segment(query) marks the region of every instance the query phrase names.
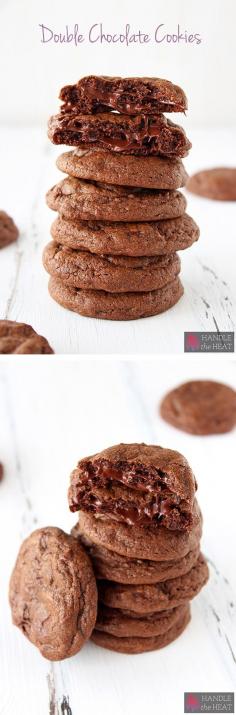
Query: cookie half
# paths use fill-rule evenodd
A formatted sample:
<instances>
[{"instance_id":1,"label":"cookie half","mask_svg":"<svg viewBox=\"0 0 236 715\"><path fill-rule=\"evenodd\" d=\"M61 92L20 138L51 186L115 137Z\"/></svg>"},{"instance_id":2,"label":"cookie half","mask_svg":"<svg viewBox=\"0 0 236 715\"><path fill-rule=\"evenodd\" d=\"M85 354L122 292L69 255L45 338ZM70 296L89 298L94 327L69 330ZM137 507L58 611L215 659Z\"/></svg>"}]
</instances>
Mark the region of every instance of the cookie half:
<instances>
[{"instance_id":1,"label":"cookie half","mask_svg":"<svg viewBox=\"0 0 236 715\"><path fill-rule=\"evenodd\" d=\"M56 162L59 169L70 176L78 178L91 180L118 185L131 186L168 190L175 190L185 185L188 177L181 159L170 159L158 157L138 157L130 155L125 155L100 149L96 149L82 150L78 148L73 151L66 152L60 155Z\"/></svg>"},{"instance_id":2,"label":"cookie half","mask_svg":"<svg viewBox=\"0 0 236 715\"><path fill-rule=\"evenodd\" d=\"M117 255L140 256L167 255L190 247L199 237L199 228L191 217L184 213L181 217L154 222L147 222L131 223L127 222L77 221L65 220L59 215L51 227L51 235L54 241L73 249L89 251L98 255Z\"/></svg>"},{"instance_id":3,"label":"cookie half","mask_svg":"<svg viewBox=\"0 0 236 715\"><path fill-rule=\"evenodd\" d=\"M166 561L154 561L150 559L134 559L128 558L95 543L81 533L79 521L72 530L73 536L79 538L83 545L86 549L92 561L95 574L97 579L104 579L126 584L148 584L160 582L183 575L189 571L197 561L199 554L199 546L189 552L183 558Z\"/></svg>"},{"instance_id":4,"label":"cookie half","mask_svg":"<svg viewBox=\"0 0 236 715\"><path fill-rule=\"evenodd\" d=\"M0 320L0 354L51 354L54 352L45 338L37 334L30 325L7 320Z\"/></svg>"},{"instance_id":5,"label":"cookie half","mask_svg":"<svg viewBox=\"0 0 236 715\"><path fill-rule=\"evenodd\" d=\"M178 452L159 446L133 443L116 445L104 450L99 453L80 460L76 468L71 474L68 495L69 506L71 511L83 510L99 517L140 527L147 526L158 529L160 525L172 530L190 530L196 518L194 511L194 500L197 487L196 480L190 467L184 456Z\"/></svg>"},{"instance_id":6,"label":"cookie half","mask_svg":"<svg viewBox=\"0 0 236 715\"><path fill-rule=\"evenodd\" d=\"M84 316L109 320L132 320L157 315L168 310L176 304L182 296L184 291L180 280L177 278L162 288L155 291L146 292L112 293L103 291L91 290L86 290L69 287L63 282L57 278L51 277L49 281L49 292L52 298L62 306L77 313Z\"/></svg>"},{"instance_id":7,"label":"cookie half","mask_svg":"<svg viewBox=\"0 0 236 715\"><path fill-rule=\"evenodd\" d=\"M63 101L62 112L75 111L79 114L87 114L100 112L115 111L128 115L143 114L154 114L162 112L185 112L187 108L187 99L185 93L180 87L165 79L157 78L133 77L129 78L106 76L97 76L92 75L81 78L75 85L67 85L61 89L59 97Z\"/></svg>"},{"instance_id":8,"label":"cookie half","mask_svg":"<svg viewBox=\"0 0 236 715\"><path fill-rule=\"evenodd\" d=\"M154 613L144 616L138 615L137 613L111 608L100 603L98 607L98 612L96 624L96 630L105 633L119 637L147 637L160 635L164 634L177 623L186 610L186 603L182 606L168 610Z\"/></svg>"},{"instance_id":9,"label":"cookie half","mask_svg":"<svg viewBox=\"0 0 236 715\"><path fill-rule=\"evenodd\" d=\"M182 558L192 550L198 547L202 531L202 518L200 510L196 500L195 499L194 510L194 514L196 522L190 531L173 531L162 526L160 526L156 529L129 526L123 523L97 518L91 514L80 511L80 530L82 535L89 538L92 542L97 544L126 557L134 559L146 559L154 561L168 561Z\"/></svg>"},{"instance_id":10,"label":"cookie half","mask_svg":"<svg viewBox=\"0 0 236 715\"><path fill-rule=\"evenodd\" d=\"M48 137L55 144L63 144L84 149L99 148L123 154L142 156L161 156L169 158L182 158L186 156L191 146L183 128L170 121L162 114L149 116L145 115L130 116L113 113L106 113L90 115L84 115L68 112L55 115L50 118L48 124Z\"/></svg>"},{"instance_id":11,"label":"cookie half","mask_svg":"<svg viewBox=\"0 0 236 715\"><path fill-rule=\"evenodd\" d=\"M35 531L22 543L10 581L9 597L12 613L13 623L20 628L23 633L40 651L45 658L55 661L69 657L77 653L90 636L95 624L97 612L97 593L96 582L90 560L82 546L73 537L54 527L47 527Z\"/></svg>"},{"instance_id":12,"label":"cookie half","mask_svg":"<svg viewBox=\"0 0 236 715\"><path fill-rule=\"evenodd\" d=\"M186 198L178 191L163 191L152 189L143 189L135 187L130 188L80 180L69 176L52 188L46 195L46 200L49 207L58 212L65 218L71 220L97 220L129 222L136 221L148 221L175 218L183 214L186 207Z\"/></svg>"},{"instance_id":13,"label":"cookie half","mask_svg":"<svg viewBox=\"0 0 236 715\"><path fill-rule=\"evenodd\" d=\"M167 580L162 583L143 585L132 585L120 584L108 581L98 581L98 591L99 601L112 608L132 611L139 614L144 614L162 611L178 607L191 600L195 597L206 583L209 577L209 570L204 556L200 554L196 563L189 572L182 576Z\"/></svg>"},{"instance_id":14,"label":"cookie half","mask_svg":"<svg viewBox=\"0 0 236 715\"><path fill-rule=\"evenodd\" d=\"M96 630L93 631L91 638L97 645L117 652L129 654L136 654L156 650L166 646L176 639L184 631L190 620L191 616L189 607L187 604L186 609L177 622L164 634L146 637L119 637Z\"/></svg>"},{"instance_id":15,"label":"cookie half","mask_svg":"<svg viewBox=\"0 0 236 715\"><path fill-rule=\"evenodd\" d=\"M160 408L161 416L168 422L179 429L192 434L203 435L225 433L233 429L236 424L236 391L227 385L213 381L207 380L198 380L184 383L167 394L162 401Z\"/></svg>"},{"instance_id":16,"label":"cookie half","mask_svg":"<svg viewBox=\"0 0 236 715\"><path fill-rule=\"evenodd\" d=\"M177 254L172 254L165 256L139 257L102 255L98 256L89 252L75 250L51 241L45 248L43 254L43 264L49 274L63 281L66 285L77 288L108 291L112 293L139 292L157 290L174 280L180 271L180 260Z\"/></svg>"}]
</instances>

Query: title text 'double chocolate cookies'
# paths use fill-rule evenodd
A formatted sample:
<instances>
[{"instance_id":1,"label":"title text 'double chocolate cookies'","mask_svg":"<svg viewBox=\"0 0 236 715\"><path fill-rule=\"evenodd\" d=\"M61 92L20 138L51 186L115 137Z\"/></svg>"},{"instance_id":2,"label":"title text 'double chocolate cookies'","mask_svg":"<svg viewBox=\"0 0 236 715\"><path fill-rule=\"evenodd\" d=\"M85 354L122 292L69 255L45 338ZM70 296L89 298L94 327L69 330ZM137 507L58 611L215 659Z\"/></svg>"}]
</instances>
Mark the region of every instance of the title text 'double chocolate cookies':
<instances>
[{"instance_id":1,"label":"title text 'double chocolate cookies'","mask_svg":"<svg viewBox=\"0 0 236 715\"><path fill-rule=\"evenodd\" d=\"M47 527L35 531L23 542L11 577L9 594L13 623L18 626L31 642L38 647L43 656L50 660L60 660L76 654L90 636L95 624L97 611L97 592L96 583L89 557L77 540L55 527Z\"/></svg>"}]
</instances>

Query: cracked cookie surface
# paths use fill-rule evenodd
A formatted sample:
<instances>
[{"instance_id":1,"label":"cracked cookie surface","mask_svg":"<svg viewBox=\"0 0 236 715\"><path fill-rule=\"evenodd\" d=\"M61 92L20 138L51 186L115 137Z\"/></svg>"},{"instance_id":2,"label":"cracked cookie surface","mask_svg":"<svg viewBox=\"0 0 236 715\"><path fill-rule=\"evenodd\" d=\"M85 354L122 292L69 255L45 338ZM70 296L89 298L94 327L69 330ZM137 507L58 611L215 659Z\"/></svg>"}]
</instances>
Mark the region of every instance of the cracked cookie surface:
<instances>
[{"instance_id":1,"label":"cracked cookie surface","mask_svg":"<svg viewBox=\"0 0 236 715\"><path fill-rule=\"evenodd\" d=\"M78 652L90 636L95 624L97 612L97 593L96 582L90 560L84 549L74 538L54 526L35 530L23 543L20 549L10 582L9 597L12 613L13 622L41 652L44 657L50 660L60 660L71 656Z\"/></svg>"}]
</instances>

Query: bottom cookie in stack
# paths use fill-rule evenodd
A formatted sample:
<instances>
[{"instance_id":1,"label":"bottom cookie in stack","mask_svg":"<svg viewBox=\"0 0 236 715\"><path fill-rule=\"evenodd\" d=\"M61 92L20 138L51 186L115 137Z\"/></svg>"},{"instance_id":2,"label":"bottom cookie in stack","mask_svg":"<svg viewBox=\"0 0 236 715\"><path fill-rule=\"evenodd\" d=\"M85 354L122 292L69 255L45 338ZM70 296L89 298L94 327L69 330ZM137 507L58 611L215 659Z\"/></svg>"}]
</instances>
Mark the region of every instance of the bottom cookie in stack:
<instances>
[{"instance_id":1,"label":"bottom cookie in stack","mask_svg":"<svg viewBox=\"0 0 236 715\"><path fill-rule=\"evenodd\" d=\"M159 649L169 644L179 636L180 636L188 624L191 617L189 604L187 605L179 612L179 616L174 624L165 632L158 635L153 635L148 637L142 636L133 636L119 637L107 632L101 631L96 628L93 632L91 638L96 644L107 649L128 654L137 654Z\"/></svg>"},{"instance_id":2,"label":"bottom cookie in stack","mask_svg":"<svg viewBox=\"0 0 236 715\"><path fill-rule=\"evenodd\" d=\"M134 320L140 318L148 317L160 314L170 309L179 301L183 294L184 290L181 282L178 277L162 288L156 290L145 292L134 292L112 293L101 290L86 290L69 286L59 279L54 277L50 277L48 288L52 298L63 307L86 317L91 317L110 320Z\"/></svg>"},{"instance_id":3,"label":"bottom cookie in stack","mask_svg":"<svg viewBox=\"0 0 236 715\"><path fill-rule=\"evenodd\" d=\"M45 247L43 255L44 266L50 275L49 291L52 297L62 305L83 315L112 319L130 319L160 313L175 304L182 294L182 287L178 278L180 270L180 260L177 253L163 255L141 256L117 255L98 255L85 250L79 251L53 241Z\"/></svg>"}]
</instances>

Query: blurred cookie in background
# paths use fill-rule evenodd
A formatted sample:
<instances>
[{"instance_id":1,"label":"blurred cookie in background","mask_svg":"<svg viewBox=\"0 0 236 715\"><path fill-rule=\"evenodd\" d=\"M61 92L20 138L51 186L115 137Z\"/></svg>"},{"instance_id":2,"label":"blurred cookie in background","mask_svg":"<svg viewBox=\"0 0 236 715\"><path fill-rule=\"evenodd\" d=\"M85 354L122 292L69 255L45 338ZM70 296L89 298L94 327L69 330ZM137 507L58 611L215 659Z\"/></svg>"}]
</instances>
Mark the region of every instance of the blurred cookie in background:
<instances>
[{"instance_id":1,"label":"blurred cookie in background","mask_svg":"<svg viewBox=\"0 0 236 715\"><path fill-rule=\"evenodd\" d=\"M201 435L207 435L221 433L225 433L233 429L236 423L236 392L230 387L224 384L208 380L197 380L187 382L182 384L171 391L164 397L160 405L160 413L163 419L179 429L192 434Z\"/></svg>"},{"instance_id":2,"label":"blurred cookie in background","mask_svg":"<svg viewBox=\"0 0 236 715\"><path fill-rule=\"evenodd\" d=\"M210 169L204 170L198 172L189 178L186 185L186 189L190 192L209 199L221 201L236 201L236 168L222 167L218 167Z\"/></svg>"}]
</instances>

